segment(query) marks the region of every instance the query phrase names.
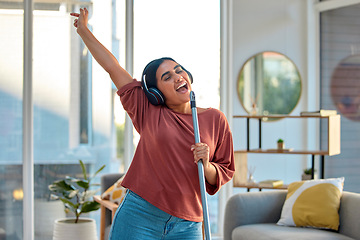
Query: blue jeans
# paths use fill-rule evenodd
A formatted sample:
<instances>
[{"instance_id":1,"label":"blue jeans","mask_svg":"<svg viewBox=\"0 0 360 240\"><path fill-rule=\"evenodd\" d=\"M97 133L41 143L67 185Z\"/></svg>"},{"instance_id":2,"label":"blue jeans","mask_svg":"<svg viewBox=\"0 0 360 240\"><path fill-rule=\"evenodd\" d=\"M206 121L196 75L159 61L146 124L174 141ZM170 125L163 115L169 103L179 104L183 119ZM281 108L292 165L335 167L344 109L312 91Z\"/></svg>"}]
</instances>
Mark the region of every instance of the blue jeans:
<instances>
[{"instance_id":1,"label":"blue jeans","mask_svg":"<svg viewBox=\"0 0 360 240\"><path fill-rule=\"evenodd\" d=\"M197 240L202 240L202 222L193 222L181 219L168 214L149 203L132 191L128 191L123 201L117 210L115 214L109 236L109 240L117 240L121 239L130 240Z\"/></svg>"}]
</instances>

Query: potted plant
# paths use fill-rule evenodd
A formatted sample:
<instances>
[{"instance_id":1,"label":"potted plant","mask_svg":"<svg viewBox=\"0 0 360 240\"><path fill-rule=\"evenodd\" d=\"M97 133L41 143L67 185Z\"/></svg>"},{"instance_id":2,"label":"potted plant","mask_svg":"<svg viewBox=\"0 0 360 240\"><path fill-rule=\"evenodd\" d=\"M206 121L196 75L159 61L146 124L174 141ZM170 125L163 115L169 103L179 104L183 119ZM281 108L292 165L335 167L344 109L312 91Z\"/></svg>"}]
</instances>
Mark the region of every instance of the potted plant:
<instances>
[{"instance_id":1,"label":"potted plant","mask_svg":"<svg viewBox=\"0 0 360 240\"><path fill-rule=\"evenodd\" d=\"M58 180L49 185L49 189L51 192L53 198L60 199L63 203L67 211L72 212L75 216L75 218L67 218L57 219L55 222L53 236L53 240L70 239L76 236L77 240L84 239L88 240L92 239L97 240L96 227L94 219L86 218L79 218L82 214L91 212L100 209L100 204L94 201L92 197L95 195L98 190L90 190L91 187L100 185L98 184L90 183L94 178L105 166L105 165L98 169L92 177L87 176L86 168L83 162L79 160L83 175L83 179L74 178L66 175L65 179Z\"/></svg>"},{"instance_id":2,"label":"potted plant","mask_svg":"<svg viewBox=\"0 0 360 240\"><path fill-rule=\"evenodd\" d=\"M302 178L300 179L305 180L311 180L312 178L312 168L307 168L303 170ZM316 172L316 170L313 171Z\"/></svg>"},{"instance_id":3,"label":"potted plant","mask_svg":"<svg viewBox=\"0 0 360 240\"><path fill-rule=\"evenodd\" d=\"M278 149L282 149L281 150L285 148L284 140L280 138L280 139L277 140L277 143Z\"/></svg>"}]
</instances>

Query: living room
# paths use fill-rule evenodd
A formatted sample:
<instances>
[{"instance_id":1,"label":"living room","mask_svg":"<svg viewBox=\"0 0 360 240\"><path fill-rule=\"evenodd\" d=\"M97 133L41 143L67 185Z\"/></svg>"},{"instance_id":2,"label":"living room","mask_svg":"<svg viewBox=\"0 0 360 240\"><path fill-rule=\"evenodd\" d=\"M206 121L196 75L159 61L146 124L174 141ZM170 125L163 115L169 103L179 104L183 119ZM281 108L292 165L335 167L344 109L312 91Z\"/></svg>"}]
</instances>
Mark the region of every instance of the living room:
<instances>
[{"instance_id":1,"label":"living room","mask_svg":"<svg viewBox=\"0 0 360 240\"><path fill-rule=\"evenodd\" d=\"M217 108L224 112L232 129L235 151L246 149L246 121L233 117L251 114L251 99L245 96L247 103L240 99L238 89L239 75L245 63L258 53L267 52L280 53L292 62L298 71L301 81L301 90L298 101L287 114L298 117L302 111L336 110L341 117L341 153L333 156L325 156L324 162L317 154L314 160L315 178L321 178L321 169L324 168L324 178L334 178L345 177L344 190L359 193L358 157L358 83L352 80L349 87L353 92L343 98L349 110L345 110L333 100L339 85L332 86L335 69L345 60L358 55L360 51L358 11L360 7L360 1L354 0L305 1L301 0L275 0L181 1L181 8L178 1L106 1L102 0L72 2L51 0L37 1L0 1L1 35L7 37L0 48L1 62L1 98L3 103L0 109L2 122L1 133L0 176L0 198L2 203L0 227L4 232L4 239L39 239L33 226L37 222L33 206L35 199L47 199L49 194L47 184L63 176L81 173L79 158L93 172L105 163L105 168L95 179L98 183L102 174L125 172L129 166L138 138L119 103L116 91L105 71L95 62L78 37L72 24L74 19L68 13L87 6L91 12L90 24L94 33L118 58L120 62L138 79L146 63L155 57L172 56L188 68L194 76L194 90L197 94L198 106ZM314 119L280 119L262 123L262 149L275 149L278 138L284 139L287 148L311 150L327 149L327 124ZM283 154L249 154L246 159L245 180L251 168L254 180L281 179L287 184L301 180L302 171L313 166L311 155ZM245 192L246 188L234 187L231 181L217 194L208 198L213 238L222 239L226 201L235 194ZM166 18L169 25L182 26L186 29L186 37L172 35L174 45L167 47L168 39L156 39L149 41L148 36L162 36L168 28L158 23ZM251 147L258 145L258 127L251 122ZM33 26L29 26L28 15L29 3L33 3ZM96 219L99 234L100 210L89 215ZM26 59L32 53L33 62ZM29 115L24 109L34 109ZM172 19L178 13L181 17ZM33 28L33 36L28 34Z\"/></svg>"}]
</instances>

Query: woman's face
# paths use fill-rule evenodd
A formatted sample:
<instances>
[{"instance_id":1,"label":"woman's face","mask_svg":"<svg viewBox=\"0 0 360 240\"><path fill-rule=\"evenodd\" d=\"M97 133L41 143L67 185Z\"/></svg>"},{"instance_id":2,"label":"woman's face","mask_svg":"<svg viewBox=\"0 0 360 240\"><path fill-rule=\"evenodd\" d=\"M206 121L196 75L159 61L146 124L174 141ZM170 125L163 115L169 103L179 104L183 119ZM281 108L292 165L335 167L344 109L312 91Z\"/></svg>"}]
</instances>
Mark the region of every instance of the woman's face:
<instances>
[{"instance_id":1,"label":"woman's face","mask_svg":"<svg viewBox=\"0 0 360 240\"><path fill-rule=\"evenodd\" d=\"M168 107L172 105L177 105L189 102L190 98L191 82L187 73L185 70L183 70L179 64L173 61L169 60L165 60L158 68L156 74L157 84L157 88L162 92L165 97L165 100Z\"/></svg>"}]
</instances>

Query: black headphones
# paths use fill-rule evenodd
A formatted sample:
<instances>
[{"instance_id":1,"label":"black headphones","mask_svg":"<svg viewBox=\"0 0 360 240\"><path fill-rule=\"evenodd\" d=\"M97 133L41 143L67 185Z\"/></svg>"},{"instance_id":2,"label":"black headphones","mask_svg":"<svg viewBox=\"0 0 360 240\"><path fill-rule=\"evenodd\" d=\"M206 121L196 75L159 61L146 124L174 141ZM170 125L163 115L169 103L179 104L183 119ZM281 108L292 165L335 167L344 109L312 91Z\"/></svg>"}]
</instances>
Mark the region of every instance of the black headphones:
<instances>
[{"instance_id":1,"label":"black headphones","mask_svg":"<svg viewBox=\"0 0 360 240\"><path fill-rule=\"evenodd\" d=\"M161 91L158 88L154 87L149 87L148 88L146 79L147 71L152 62L150 62L145 68L143 72L141 83L143 89L146 96L150 102L152 104L156 106L157 105L164 105L165 103L165 98ZM193 78L190 72L189 72L184 68L180 65L180 66L188 75L191 81L192 84L193 82ZM165 60L171 60L175 62L177 62L170 58L162 58Z\"/></svg>"},{"instance_id":2,"label":"black headphones","mask_svg":"<svg viewBox=\"0 0 360 240\"><path fill-rule=\"evenodd\" d=\"M142 86L146 96L150 102L152 104L156 106L157 105L163 105L165 104L165 100L164 96L161 91L154 87L153 87L148 88L147 85L145 77L146 79L146 74L143 74L141 82Z\"/></svg>"}]
</instances>

